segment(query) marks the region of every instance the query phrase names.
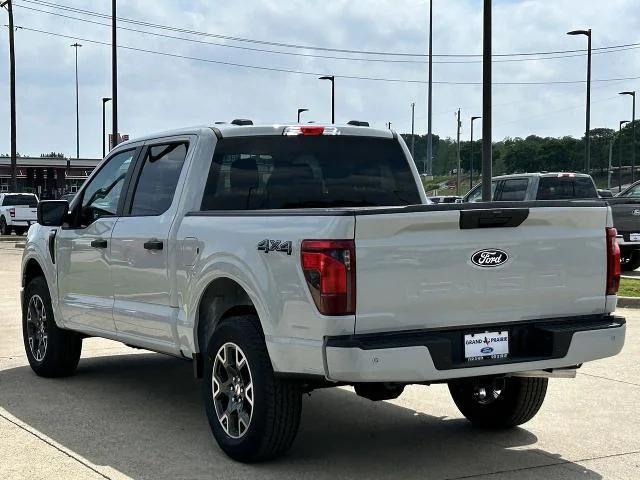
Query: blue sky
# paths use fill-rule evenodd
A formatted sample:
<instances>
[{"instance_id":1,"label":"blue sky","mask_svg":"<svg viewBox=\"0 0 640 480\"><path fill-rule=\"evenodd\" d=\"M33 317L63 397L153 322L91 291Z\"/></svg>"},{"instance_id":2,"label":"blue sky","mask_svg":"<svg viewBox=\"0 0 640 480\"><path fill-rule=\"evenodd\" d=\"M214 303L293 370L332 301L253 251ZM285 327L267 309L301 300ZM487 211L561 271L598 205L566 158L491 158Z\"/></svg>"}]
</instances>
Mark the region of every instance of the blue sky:
<instances>
[{"instance_id":1,"label":"blue sky","mask_svg":"<svg viewBox=\"0 0 640 480\"><path fill-rule=\"evenodd\" d=\"M312 76L255 70L143 53L122 49L119 54L119 129L134 136L167 129L241 117L263 122L294 121L297 107L311 109L303 118L320 122L330 120L330 85ZM245 0L238 2L203 0L119 0L119 16L187 29L246 38L343 49L418 53L427 52L428 2L411 0ZM586 38L565 36L567 30L592 27L594 47L640 42L640 11L637 0L524 0L503 0L494 3L494 53L568 50L586 47ZM23 29L16 32L18 104L18 150L24 154L37 154L53 150L75 155L75 96L73 39L56 37ZM494 86L494 137L536 135L581 135L584 128L584 84ZM326 59L241 50L123 31L119 32L120 45L220 61L340 75L426 80L426 65ZM361 118L381 127L388 121L400 132L410 131L410 102L416 102L416 131L426 132L426 85L345 79L336 79L336 115L338 122ZM101 155L101 97L110 95L110 47L79 40L81 156L94 157ZM434 0L434 54L481 54L482 0ZM106 27L36 12L25 7L61 13L104 23L108 20L67 12L24 0L15 0L15 25L109 43L111 31ZM454 111L462 107L464 139L469 135L468 117L481 114L481 87L472 85L439 85L434 86L434 132L444 136L455 136ZM494 81L533 81L582 80L585 74L586 57L494 63ZM618 121L630 117L630 99L616 97L618 90L640 89L640 80L593 84L592 127L617 127ZM640 76L640 48L593 56L593 79ZM0 153L9 151L8 56L6 28L0 39L0 56L5 67L0 69ZM481 63L449 64L434 64L435 81L481 82ZM110 0L49 0L54 3L110 14ZM270 47L157 30L166 34L233 45L343 56L347 54Z\"/></svg>"}]
</instances>

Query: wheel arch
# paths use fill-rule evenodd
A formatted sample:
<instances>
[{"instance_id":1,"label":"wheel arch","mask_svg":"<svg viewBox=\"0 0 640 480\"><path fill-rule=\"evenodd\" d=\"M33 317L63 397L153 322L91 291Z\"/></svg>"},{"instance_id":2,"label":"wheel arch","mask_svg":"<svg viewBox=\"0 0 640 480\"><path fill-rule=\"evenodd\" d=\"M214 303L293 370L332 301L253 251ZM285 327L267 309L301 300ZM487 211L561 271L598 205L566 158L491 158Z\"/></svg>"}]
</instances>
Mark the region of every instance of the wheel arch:
<instances>
[{"instance_id":1,"label":"wheel arch","mask_svg":"<svg viewBox=\"0 0 640 480\"><path fill-rule=\"evenodd\" d=\"M22 276L22 287L26 287L30 281L39 276L42 276L47 284L48 284L44 270L40 264L37 260L33 258L29 258L26 262L23 269Z\"/></svg>"}]
</instances>

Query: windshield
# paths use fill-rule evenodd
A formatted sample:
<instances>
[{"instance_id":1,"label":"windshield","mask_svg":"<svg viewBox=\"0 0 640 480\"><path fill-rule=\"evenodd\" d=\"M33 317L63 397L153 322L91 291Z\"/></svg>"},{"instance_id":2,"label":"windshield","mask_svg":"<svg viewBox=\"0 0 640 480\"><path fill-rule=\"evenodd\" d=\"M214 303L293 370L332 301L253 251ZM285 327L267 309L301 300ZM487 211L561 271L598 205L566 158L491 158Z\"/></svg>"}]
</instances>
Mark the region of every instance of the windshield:
<instances>
[{"instance_id":1,"label":"windshield","mask_svg":"<svg viewBox=\"0 0 640 480\"><path fill-rule=\"evenodd\" d=\"M23 206L32 208L36 208L38 204L37 196L32 195L24 194L13 194L5 196L3 202L3 206Z\"/></svg>"},{"instance_id":2,"label":"windshield","mask_svg":"<svg viewBox=\"0 0 640 480\"><path fill-rule=\"evenodd\" d=\"M221 139L217 145L202 202L202 210L225 210L388 206L420 204L421 200L416 182L405 155L398 141L393 139L347 136L255 136Z\"/></svg>"},{"instance_id":3,"label":"windshield","mask_svg":"<svg viewBox=\"0 0 640 480\"><path fill-rule=\"evenodd\" d=\"M539 182L537 200L544 200L573 199L580 198L599 198L594 183L590 177L542 177Z\"/></svg>"}]
</instances>

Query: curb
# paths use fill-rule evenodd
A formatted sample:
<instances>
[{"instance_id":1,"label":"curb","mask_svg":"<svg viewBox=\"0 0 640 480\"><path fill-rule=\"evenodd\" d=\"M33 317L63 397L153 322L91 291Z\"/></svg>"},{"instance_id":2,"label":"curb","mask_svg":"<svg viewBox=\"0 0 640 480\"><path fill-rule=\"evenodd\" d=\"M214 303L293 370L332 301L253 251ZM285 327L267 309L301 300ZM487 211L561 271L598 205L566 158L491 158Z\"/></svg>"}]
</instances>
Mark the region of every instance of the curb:
<instances>
[{"instance_id":1,"label":"curb","mask_svg":"<svg viewBox=\"0 0 640 480\"><path fill-rule=\"evenodd\" d=\"M617 299L617 307L622 308L640 308L640 297L623 297L619 296Z\"/></svg>"}]
</instances>

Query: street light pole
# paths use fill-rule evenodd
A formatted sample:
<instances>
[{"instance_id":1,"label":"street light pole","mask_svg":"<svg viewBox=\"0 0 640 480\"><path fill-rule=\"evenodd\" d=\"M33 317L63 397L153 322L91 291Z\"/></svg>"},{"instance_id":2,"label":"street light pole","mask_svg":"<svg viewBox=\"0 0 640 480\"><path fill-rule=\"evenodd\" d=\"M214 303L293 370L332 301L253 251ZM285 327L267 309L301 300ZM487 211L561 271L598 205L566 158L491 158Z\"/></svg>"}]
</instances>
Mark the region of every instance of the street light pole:
<instances>
[{"instance_id":1,"label":"street light pole","mask_svg":"<svg viewBox=\"0 0 640 480\"><path fill-rule=\"evenodd\" d=\"M415 124L415 102L412 102L411 105L412 112L411 125L411 136L412 140L411 145L411 155L413 160L415 161L415 128L414 130Z\"/></svg>"},{"instance_id":2,"label":"street light pole","mask_svg":"<svg viewBox=\"0 0 640 480\"><path fill-rule=\"evenodd\" d=\"M111 101L111 98L107 97L103 97L102 100L102 157L104 158L106 155L106 150L105 146L106 136L105 113L105 106L107 102Z\"/></svg>"},{"instance_id":3,"label":"street light pole","mask_svg":"<svg viewBox=\"0 0 640 480\"><path fill-rule=\"evenodd\" d=\"M626 91L624 92L620 92L620 95L628 95L632 97L633 104L632 105L632 154L631 183L633 183L635 178L635 174L636 150L636 134L635 129L636 127L635 122L636 92L634 91Z\"/></svg>"},{"instance_id":4,"label":"street light pole","mask_svg":"<svg viewBox=\"0 0 640 480\"><path fill-rule=\"evenodd\" d=\"M482 132L483 136L482 151L482 198L483 202L488 202L492 200L491 190L492 178L492 8L492 4L491 0L484 0L483 25L483 115Z\"/></svg>"},{"instance_id":5,"label":"street light pole","mask_svg":"<svg viewBox=\"0 0 640 480\"><path fill-rule=\"evenodd\" d=\"M309 110L305 108L299 108L297 111L297 123L300 123L300 119L301 113L306 112Z\"/></svg>"},{"instance_id":6,"label":"street light pole","mask_svg":"<svg viewBox=\"0 0 640 480\"><path fill-rule=\"evenodd\" d=\"M457 112L457 154L456 187L456 195L459 196L460 194L460 185L461 177L460 172L461 168L460 145L460 134L461 124L460 117L461 109L459 108Z\"/></svg>"},{"instance_id":7,"label":"street light pole","mask_svg":"<svg viewBox=\"0 0 640 480\"><path fill-rule=\"evenodd\" d=\"M331 81L332 89L332 103L331 101L332 107L331 106L332 111L332 121L331 119L332 124L335 124L335 76L331 75L329 76L322 76L318 78L321 80L329 80Z\"/></svg>"},{"instance_id":8,"label":"street light pole","mask_svg":"<svg viewBox=\"0 0 640 480\"><path fill-rule=\"evenodd\" d=\"M78 70L78 48L82 47L82 45L76 42L70 46L75 48L75 76L76 98L76 158L79 159L79 147L80 143L79 138L79 93ZM67 159L67 173L70 168L70 161L71 160Z\"/></svg>"},{"instance_id":9,"label":"street light pole","mask_svg":"<svg viewBox=\"0 0 640 480\"><path fill-rule=\"evenodd\" d=\"M618 147L618 180L619 192L623 191L622 190L622 133L622 129L624 124L629 123L629 121L620 121L619 123L618 142L619 146Z\"/></svg>"},{"instance_id":10,"label":"street light pole","mask_svg":"<svg viewBox=\"0 0 640 480\"><path fill-rule=\"evenodd\" d=\"M592 41L592 33L591 28L587 30L578 30L567 32L568 35L583 35L587 36L588 40L587 67L587 82L586 105L586 121L585 144L585 173L589 174L590 170L590 111L591 73L591 65L592 49L591 45Z\"/></svg>"},{"instance_id":11,"label":"street light pole","mask_svg":"<svg viewBox=\"0 0 640 480\"><path fill-rule=\"evenodd\" d=\"M118 143L118 102L117 79L117 19L116 15L117 5L117 0L112 0L112 103L112 146L115 147Z\"/></svg>"},{"instance_id":12,"label":"street light pole","mask_svg":"<svg viewBox=\"0 0 640 480\"><path fill-rule=\"evenodd\" d=\"M16 99L15 76L15 55L14 32L14 26L12 4L11 0L6 0L0 3L0 7L6 7L8 13L9 29L9 46L10 68L10 118L11 168L11 185L12 191L17 192L17 153L16 130Z\"/></svg>"},{"instance_id":13,"label":"street light pole","mask_svg":"<svg viewBox=\"0 0 640 480\"><path fill-rule=\"evenodd\" d=\"M428 123L427 146L427 159L426 163L427 167L426 175L432 175L433 148L432 135L432 88L433 84L432 69L432 58L433 54L432 49L433 14L433 0L430 0L429 5L429 38L428 71Z\"/></svg>"},{"instance_id":14,"label":"street light pole","mask_svg":"<svg viewBox=\"0 0 640 480\"><path fill-rule=\"evenodd\" d=\"M473 165L474 141L474 137L473 133L474 129L474 121L483 117L477 116L471 116L470 140L471 144L470 163L470 179L469 177L470 191L473 187Z\"/></svg>"}]
</instances>

